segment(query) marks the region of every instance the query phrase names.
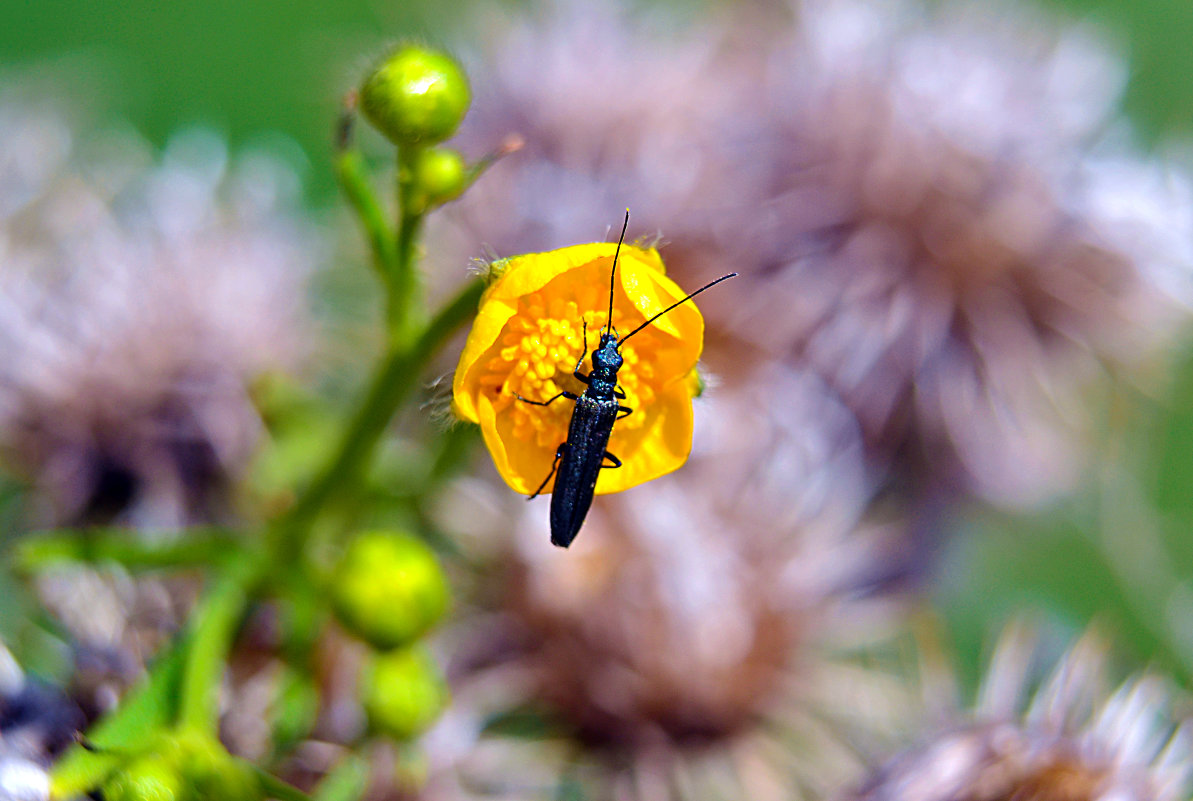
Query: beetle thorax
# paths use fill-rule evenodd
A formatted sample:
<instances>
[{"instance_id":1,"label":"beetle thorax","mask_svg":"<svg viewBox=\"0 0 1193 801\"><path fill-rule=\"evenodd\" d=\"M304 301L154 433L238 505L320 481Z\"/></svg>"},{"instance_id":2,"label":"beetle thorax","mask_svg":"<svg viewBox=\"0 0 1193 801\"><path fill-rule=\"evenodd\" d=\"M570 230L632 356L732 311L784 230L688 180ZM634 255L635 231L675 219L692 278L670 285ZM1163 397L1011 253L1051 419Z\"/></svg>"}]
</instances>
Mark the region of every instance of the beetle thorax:
<instances>
[{"instance_id":1,"label":"beetle thorax","mask_svg":"<svg viewBox=\"0 0 1193 801\"><path fill-rule=\"evenodd\" d=\"M616 376L623 363L623 358L617 349L617 340L606 334L601 337L600 345L592 354L593 377L604 380L616 380Z\"/></svg>"}]
</instances>

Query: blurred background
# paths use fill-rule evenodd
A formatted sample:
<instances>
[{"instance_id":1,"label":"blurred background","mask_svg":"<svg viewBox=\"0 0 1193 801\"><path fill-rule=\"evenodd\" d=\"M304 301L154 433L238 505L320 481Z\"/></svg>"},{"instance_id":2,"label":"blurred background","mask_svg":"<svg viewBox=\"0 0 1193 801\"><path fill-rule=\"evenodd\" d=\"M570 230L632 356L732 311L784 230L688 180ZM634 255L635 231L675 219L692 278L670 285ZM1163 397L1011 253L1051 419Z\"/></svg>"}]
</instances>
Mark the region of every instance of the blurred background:
<instances>
[{"instance_id":1,"label":"blurred background","mask_svg":"<svg viewBox=\"0 0 1193 801\"><path fill-rule=\"evenodd\" d=\"M430 774L468 762L467 791L586 787L595 772L617 797L701 797L702 782L724 788L709 745L732 739L736 775L759 796L825 797L856 781L884 755L924 737L906 718L949 719L934 693L970 699L1025 618L1047 635L1050 665L1093 624L1122 676L1150 667L1185 689L1193 677L1193 252L1193 5L1183 1L635 3L591 8L578 3L182 2L67 0L0 4L0 531L9 540L35 528L114 522L152 530L265 519L303 481L380 341L365 252L334 184L332 137L342 96L395 40L444 45L468 69L475 102L454 145L476 160L515 133L527 143L428 223L424 262L433 298L466 281L470 260L604 240L626 205L635 213L628 238L661 236L670 274L688 288L733 268L744 276L706 299L708 395L697 402L694 458L679 474L597 504L575 550L546 554L545 509L512 496L495 476L475 432L429 420L447 403L436 389L396 425L351 524L414 527L443 555L457 600L437 647L458 701L426 739ZM194 582L72 575L0 580L0 634L26 671L76 688L87 714L106 708L187 612ZM316 740L350 740L360 712L343 711L332 668ZM247 705L227 738L253 758L269 751ZM363 148L388 181L382 138L362 130ZM703 762L679 771L669 760L695 744ZM318 773L318 755L289 774Z\"/></svg>"},{"instance_id":2,"label":"blurred background","mask_svg":"<svg viewBox=\"0 0 1193 801\"><path fill-rule=\"evenodd\" d=\"M409 37L458 47L475 38L473 5L420 2L382 3L361 1L284 6L253 4L192 3L167 9L150 2L122 4L117 10L102 2L78 2L48 6L10 5L1 11L0 41L6 70L42 76L91 105L102 118L126 122L159 147L181 127L198 124L214 127L236 144L263 139L293 140L311 165L304 177L313 198L325 201L332 189L327 140L329 109L334 109L345 86L352 84L388 43ZM1099 0L1043 0L1044 10L1096 24L1125 56L1131 72L1123 103L1141 137L1150 144L1193 127L1193 92L1176 76L1189 74L1193 58L1182 45L1193 31L1193 10L1177 0L1155 0L1126 4ZM705 13L716 5L677 0L643 5L687 18ZM997 16L1018 12L1019 4L988 3L984 12ZM517 14L521 6L510 3L505 10Z\"/></svg>"}]
</instances>

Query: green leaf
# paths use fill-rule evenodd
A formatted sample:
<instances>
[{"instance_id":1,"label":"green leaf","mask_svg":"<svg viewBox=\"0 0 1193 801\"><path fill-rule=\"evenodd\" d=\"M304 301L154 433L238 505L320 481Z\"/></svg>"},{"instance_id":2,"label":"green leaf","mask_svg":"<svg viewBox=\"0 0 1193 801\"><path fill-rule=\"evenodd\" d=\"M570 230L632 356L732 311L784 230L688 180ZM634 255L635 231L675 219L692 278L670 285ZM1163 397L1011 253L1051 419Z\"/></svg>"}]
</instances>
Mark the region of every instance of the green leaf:
<instances>
[{"instance_id":1,"label":"green leaf","mask_svg":"<svg viewBox=\"0 0 1193 801\"><path fill-rule=\"evenodd\" d=\"M265 797L275 799L279 801L311 801L311 797L297 788L250 763L242 761L244 765L251 769L257 778Z\"/></svg>"},{"instance_id":2,"label":"green leaf","mask_svg":"<svg viewBox=\"0 0 1193 801\"><path fill-rule=\"evenodd\" d=\"M161 731L175 721L186 650L186 638L181 638L155 663L145 681L125 697L119 707L87 733L88 746L94 750L76 744L68 750L51 771L51 799L73 799L99 786L109 774L127 760L130 754L150 746Z\"/></svg>"}]
</instances>

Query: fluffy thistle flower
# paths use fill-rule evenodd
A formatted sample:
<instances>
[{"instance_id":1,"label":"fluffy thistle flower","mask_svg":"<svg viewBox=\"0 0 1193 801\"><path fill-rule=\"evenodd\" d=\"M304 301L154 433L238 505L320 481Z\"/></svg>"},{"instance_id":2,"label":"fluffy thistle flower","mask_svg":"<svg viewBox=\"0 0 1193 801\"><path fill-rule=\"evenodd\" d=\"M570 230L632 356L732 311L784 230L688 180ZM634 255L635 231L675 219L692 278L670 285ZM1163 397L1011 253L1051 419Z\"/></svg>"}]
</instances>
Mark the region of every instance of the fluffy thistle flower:
<instances>
[{"instance_id":1,"label":"fluffy thistle flower","mask_svg":"<svg viewBox=\"0 0 1193 801\"><path fill-rule=\"evenodd\" d=\"M31 477L41 491L43 522L57 523L118 516L132 522L168 528L219 515L222 486L246 465L261 427L247 392L247 383L259 372L292 364L305 345L302 327L303 285L318 249L290 212L298 184L292 173L264 155L230 160L221 141L210 133L194 132L175 137L156 165L139 142L125 135L81 139L59 114L0 98L0 353L0 449L11 467Z\"/></svg>"},{"instance_id":2,"label":"fluffy thistle flower","mask_svg":"<svg viewBox=\"0 0 1193 801\"><path fill-rule=\"evenodd\" d=\"M1112 371L1143 375L1186 311L1193 251L1193 189L1172 165L1145 161L1124 145L1118 114L1123 64L1085 29L1063 29L1021 13L992 20L974 5L929 12L916 3L872 4L812 0L760 20L746 13L716 26L670 26L614 9L567 4L532 22L490 26L492 56L477 74L477 101L461 137L478 149L512 131L526 144L449 211L452 225L436 234L466 256L486 243L502 255L589 239L614 209L629 205L672 243L663 252L673 276L685 287L733 268L743 277L704 304L714 349L729 347L738 361L776 358L823 375L861 419L872 460L883 465L896 458L933 490L972 491L1011 507L1039 502L1071 484L1080 469L1091 416L1088 392Z\"/></svg>"},{"instance_id":3,"label":"fluffy thistle flower","mask_svg":"<svg viewBox=\"0 0 1193 801\"><path fill-rule=\"evenodd\" d=\"M1132 678L1108 693L1104 665L1107 647L1096 635L1089 634L1064 654L1027 701L1032 644L1019 627L1012 627L1003 638L971 716L954 713L952 723L922 746L882 767L861 789L845 797L851 801L997 801L1001 799L1045 801L1184 801L1193 789L1193 726L1173 722L1172 688L1155 674Z\"/></svg>"},{"instance_id":4,"label":"fluffy thistle flower","mask_svg":"<svg viewBox=\"0 0 1193 801\"><path fill-rule=\"evenodd\" d=\"M776 47L764 81L775 102L764 123L772 178L760 212L740 220L743 234L775 246L754 296L741 299L732 327L780 358L792 358L824 375L858 414L874 447L888 453L901 451L936 478L1011 504L1037 501L1071 481L1080 463L1081 436L1089 427L1089 379L1115 367L1138 370L1186 311L1193 254L1193 194L1185 177L1127 154L1110 154L1102 133L1113 123L1123 79L1122 65L1081 29L1059 32L1020 18L992 20L973 6L954 12L956 19L923 19L916 6L810 2L803 6L798 27Z\"/></svg>"},{"instance_id":5,"label":"fluffy thistle flower","mask_svg":"<svg viewBox=\"0 0 1193 801\"><path fill-rule=\"evenodd\" d=\"M430 257L455 261L476 256L483 245L502 257L589 241L608 230L627 205L635 213L627 240L662 230L669 238L703 228L726 196L738 195L753 176L729 169L721 144L738 128L735 117L741 71L725 48L724 26L696 24L684 34L664 15L632 15L616 4L562 3L542 5L514 18L500 16L496 9L480 10L485 56L472 59L470 72L476 85L474 104L456 139L464 148L484 153L509 133L524 140L518 153L502 160L430 226Z\"/></svg>"},{"instance_id":6,"label":"fluffy thistle flower","mask_svg":"<svg viewBox=\"0 0 1193 801\"><path fill-rule=\"evenodd\" d=\"M887 729L902 703L896 681L838 659L849 647L883 638L896 604L879 587L884 531L850 535L868 492L857 423L818 379L777 368L752 374L699 400L693 454L682 469L664 479L596 500L578 543L567 554L550 547L544 504L529 504L508 547L490 558L488 596L496 611L461 621L448 646L454 705L426 741L436 775L431 798L452 781L503 797L543 797L576 780L597 797L630 798L685 797L791 797L792 776L802 790L818 795L859 770L852 746ZM487 721L526 705L557 725L544 740L478 735ZM839 701L846 685L865 711L842 710ZM492 514L480 523L489 542L495 537ZM455 772L438 770L458 759Z\"/></svg>"}]
</instances>

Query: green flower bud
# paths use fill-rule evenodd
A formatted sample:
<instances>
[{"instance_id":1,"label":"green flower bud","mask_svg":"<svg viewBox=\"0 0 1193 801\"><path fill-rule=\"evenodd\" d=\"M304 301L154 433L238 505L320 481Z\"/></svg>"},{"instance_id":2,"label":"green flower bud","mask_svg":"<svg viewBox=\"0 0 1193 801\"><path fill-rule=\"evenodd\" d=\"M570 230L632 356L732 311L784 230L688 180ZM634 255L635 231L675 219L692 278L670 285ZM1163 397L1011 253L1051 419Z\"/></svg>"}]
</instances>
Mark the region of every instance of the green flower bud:
<instances>
[{"instance_id":1,"label":"green flower bud","mask_svg":"<svg viewBox=\"0 0 1193 801\"><path fill-rule=\"evenodd\" d=\"M440 205L459 196L467 186L469 178L467 166L459 153L451 149L438 147L425 149L418 155L414 170L414 183L426 206Z\"/></svg>"},{"instance_id":2,"label":"green flower bud","mask_svg":"<svg viewBox=\"0 0 1193 801\"><path fill-rule=\"evenodd\" d=\"M344 627L380 650L407 645L422 635L444 615L449 602L449 587L433 551L420 540L410 535L379 531L360 534L352 541L335 569L332 587L332 606Z\"/></svg>"},{"instance_id":3,"label":"green flower bud","mask_svg":"<svg viewBox=\"0 0 1193 801\"><path fill-rule=\"evenodd\" d=\"M470 103L470 91L465 74L455 60L443 53L420 47L407 45L400 47L385 59L363 84L360 93L361 108L370 121L391 141L399 145L419 143L430 144L445 140L453 134L462 120Z\"/></svg>"},{"instance_id":4,"label":"green flower bud","mask_svg":"<svg viewBox=\"0 0 1193 801\"><path fill-rule=\"evenodd\" d=\"M146 754L135 758L104 783L102 790L105 801L177 801L183 797L183 779L175 760L163 755Z\"/></svg>"},{"instance_id":5,"label":"green flower bud","mask_svg":"<svg viewBox=\"0 0 1193 801\"><path fill-rule=\"evenodd\" d=\"M373 729L379 733L398 740L408 740L425 730L438 716L450 699L449 691L436 663L427 650L420 645L407 649L374 654L372 661L366 666L360 685L361 701Z\"/></svg>"}]
</instances>

